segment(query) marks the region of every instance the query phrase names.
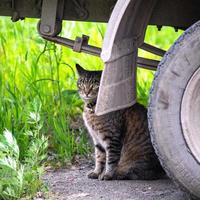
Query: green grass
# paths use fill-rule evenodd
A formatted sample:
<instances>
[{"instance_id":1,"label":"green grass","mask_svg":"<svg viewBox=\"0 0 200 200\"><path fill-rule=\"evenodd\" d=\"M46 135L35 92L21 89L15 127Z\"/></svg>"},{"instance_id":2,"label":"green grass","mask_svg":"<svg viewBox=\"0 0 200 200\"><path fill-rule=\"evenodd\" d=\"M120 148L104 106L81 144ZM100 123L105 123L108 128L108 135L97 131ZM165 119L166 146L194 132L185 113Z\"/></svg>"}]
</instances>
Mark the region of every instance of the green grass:
<instances>
[{"instance_id":1,"label":"green grass","mask_svg":"<svg viewBox=\"0 0 200 200\"><path fill-rule=\"evenodd\" d=\"M84 129L74 130L71 127L71 123L77 120L80 116L82 112L82 102L78 96L76 90L76 82L77 78L75 70L75 63L78 63L87 69L103 69L104 65L100 58L84 54L75 53L71 50L63 47L46 42L40 38L37 32L37 20L27 20L16 23L12 23L8 18L0 18L0 90L0 148L9 149L0 154L0 177L4 177L0 181L0 196L4 199L16 199L27 196L30 200L36 192L40 190L42 186L40 179L44 164L43 160L47 157L47 146L50 153L53 153L60 162L65 163L72 160L76 154L83 156L87 155L90 149ZM72 39L83 34L90 36L90 44L101 47L106 28L106 24L85 23L75 22L65 22L62 35ZM181 32L175 33L172 28L165 28L159 33L155 27L148 27L145 41L167 50ZM138 95L138 100L145 105L147 105L149 91L153 77L153 72L146 70L138 69L137 75L138 79L137 91ZM150 54L140 50L138 55L150 58L161 59ZM6 156L10 156L10 163L5 167ZM15 168L9 169L13 162ZM12 136L12 145L8 142ZM2 180L8 178L8 183ZM37 115L41 119L37 122L38 120Z\"/></svg>"},{"instance_id":2,"label":"green grass","mask_svg":"<svg viewBox=\"0 0 200 200\"><path fill-rule=\"evenodd\" d=\"M27 117L24 131L18 132L16 139L10 131L6 129L3 131L3 135L0 135L0 197L6 200L17 199L24 197L27 199L32 199L40 187L40 191L44 188L41 180L41 176L43 171L43 161L46 159L47 155L48 140L47 136L43 135L41 131L43 127L43 120L40 116L40 107L37 106L40 104L33 104L38 109L30 113L29 111L29 116L25 116Z\"/></svg>"}]
</instances>

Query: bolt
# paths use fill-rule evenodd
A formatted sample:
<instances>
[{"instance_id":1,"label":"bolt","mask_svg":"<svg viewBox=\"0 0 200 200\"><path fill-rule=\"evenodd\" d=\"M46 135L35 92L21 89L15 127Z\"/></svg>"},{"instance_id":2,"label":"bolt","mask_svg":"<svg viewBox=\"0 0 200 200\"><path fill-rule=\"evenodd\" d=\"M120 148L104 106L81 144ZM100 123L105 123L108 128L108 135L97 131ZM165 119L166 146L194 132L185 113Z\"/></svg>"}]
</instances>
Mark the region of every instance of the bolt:
<instances>
[{"instance_id":1,"label":"bolt","mask_svg":"<svg viewBox=\"0 0 200 200\"><path fill-rule=\"evenodd\" d=\"M51 29L51 26L47 25L43 25L42 30L44 33L50 33Z\"/></svg>"},{"instance_id":2,"label":"bolt","mask_svg":"<svg viewBox=\"0 0 200 200\"><path fill-rule=\"evenodd\" d=\"M82 18L86 17L85 16L85 12L84 11L80 11L79 13L79 17Z\"/></svg>"},{"instance_id":3,"label":"bolt","mask_svg":"<svg viewBox=\"0 0 200 200\"><path fill-rule=\"evenodd\" d=\"M158 32L159 31L161 31L162 30L162 26L161 25L157 25Z\"/></svg>"},{"instance_id":4,"label":"bolt","mask_svg":"<svg viewBox=\"0 0 200 200\"><path fill-rule=\"evenodd\" d=\"M19 13L16 11L14 11L12 15L11 19L13 22L17 22L20 18Z\"/></svg>"}]
</instances>

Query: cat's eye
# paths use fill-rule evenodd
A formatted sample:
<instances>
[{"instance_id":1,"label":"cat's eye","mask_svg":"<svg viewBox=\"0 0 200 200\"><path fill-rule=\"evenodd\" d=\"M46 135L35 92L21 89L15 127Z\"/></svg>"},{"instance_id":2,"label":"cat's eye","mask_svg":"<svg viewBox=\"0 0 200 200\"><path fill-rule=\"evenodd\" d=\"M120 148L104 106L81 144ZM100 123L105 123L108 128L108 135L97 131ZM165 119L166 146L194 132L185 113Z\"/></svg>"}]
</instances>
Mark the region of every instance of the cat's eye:
<instances>
[{"instance_id":1,"label":"cat's eye","mask_svg":"<svg viewBox=\"0 0 200 200\"><path fill-rule=\"evenodd\" d=\"M84 84L81 82L79 82L77 86L78 86L79 89L84 89Z\"/></svg>"}]
</instances>

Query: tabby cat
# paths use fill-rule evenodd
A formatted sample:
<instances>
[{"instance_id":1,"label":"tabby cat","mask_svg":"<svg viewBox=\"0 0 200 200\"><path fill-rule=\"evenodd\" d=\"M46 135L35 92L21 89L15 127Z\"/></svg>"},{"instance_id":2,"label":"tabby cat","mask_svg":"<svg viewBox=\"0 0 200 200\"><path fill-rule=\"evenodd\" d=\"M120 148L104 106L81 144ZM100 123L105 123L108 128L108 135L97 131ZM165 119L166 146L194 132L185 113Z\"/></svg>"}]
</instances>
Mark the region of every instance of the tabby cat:
<instances>
[{"instance_id":1,"label":"tabby cat","mask_svg":"<svg viewBox=\"0 0 200 200\"><path fill-rule=\"evenodd\" d=\"M112 112L98 117L94 112L96 103L99 86L100 85L101 71L87 71L77 64L76 66L79 77L77 84L80 96L83 100L85 105L84 107L83 118L86 126L93 140L95 147L95 169L88 174L88 178L104 180L118 179L158 179L164 172L154 152L150 139L147 121L147 112L145 108L138 103L131 107L117 111Z\"/></svg>"}]
</instances>

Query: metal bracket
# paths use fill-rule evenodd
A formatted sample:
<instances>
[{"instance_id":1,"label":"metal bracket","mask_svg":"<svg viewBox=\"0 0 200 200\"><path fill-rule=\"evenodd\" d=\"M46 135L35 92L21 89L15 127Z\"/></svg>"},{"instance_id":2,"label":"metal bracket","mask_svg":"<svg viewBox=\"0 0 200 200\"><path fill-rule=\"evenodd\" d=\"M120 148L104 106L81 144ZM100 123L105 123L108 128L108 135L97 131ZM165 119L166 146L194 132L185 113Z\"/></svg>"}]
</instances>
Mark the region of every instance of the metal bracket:
<instances>
[{"instance_id":1,"label":"metal bracket","mask_svg":"<svg viewBox=\"0 0 200 200\"><path fill-rule=\"evenodd\" d=\"M76 37L73 48L73 51L77 52L81 52L82 46L84 45L88 45L89 37L90 36L82 35L82 37Z\"/></svg>"},{"instance_id":2,"label":"metal bracket","mask_svg":"<svg viewBox=\"0 0 200 200\"><path fill-rule=\"evenodd\" d=\"M16 9L16 0L11 0L11 8L13 12L11 18L12 22L17 22L19 20L23 20L24 18L25 17L21 17L20 14Z\"/></svg>"},{"instance_id":3,"label":"metal bracket","mask_svg":"<svg viewBox=\"0 0 200 200\"><path fill-rule=\"evenodd\" d=\"M62 22L64 9L64 5L65 1L63 0L43 0L42 8L41 21L39 27L39 32L41 35L54 36L58 35L61 31L62 27Z\"/></svg>"}]
</instances>

